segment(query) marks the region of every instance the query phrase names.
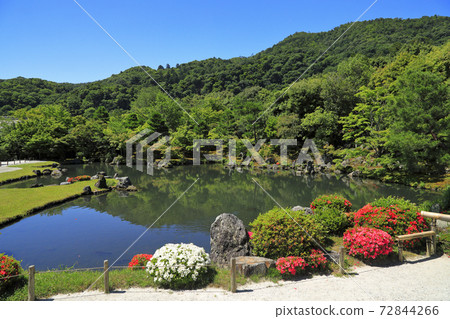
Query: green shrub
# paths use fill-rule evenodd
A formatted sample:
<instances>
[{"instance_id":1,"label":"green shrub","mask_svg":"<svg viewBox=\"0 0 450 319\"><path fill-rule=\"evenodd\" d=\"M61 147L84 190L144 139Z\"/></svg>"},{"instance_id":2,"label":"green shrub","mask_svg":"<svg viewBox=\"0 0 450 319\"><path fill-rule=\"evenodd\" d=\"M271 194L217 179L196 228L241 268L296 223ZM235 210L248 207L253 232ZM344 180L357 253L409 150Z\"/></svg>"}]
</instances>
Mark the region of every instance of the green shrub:
<instances>
[{"instance_id":1,"label":"green shrub","mask_svg":"<svg viewBox=\"0 0 450 319\"><path fill-rule=\"evenodd\" d=\"M443 192L442 197L440 202L441 206L441 211L445 213L446 212L450 210L450 186L447 186Z\"/></svg>"},{"instance_id":2,"label":"green shrub","mask_svg":"<svg viewBox=\"0 0 450 319\"><path fill-rule=\"evenodd\" d=\"M352 206L351 202L346 199L343 197L337 194L325 194L327 195L322 195L316 198L310 205L311 209L314 211L318 209L327 208L334 208L341 211L342 212L350 212Z\"/></svg>"},{"instance_id":3,"label":"green shrub","mask_svg":"<svg viewBox=\"0 0 450 319\"><path fill-rule=\"evenodd\" d=\"M318 247L315 241L321 245L323 245L326 238L326 232L322 225L316 222L315 218L300 211L284 210L277 207L265 213L260 215L250 224L253 235L251 242L254 255L275 259L282 257L291 256L305 257L309 255L311 250Z\"/></svg>"},{"instance_id":4,"label":"green shrub","mask_svg":"<svg viewBox=\"0 0 450 319\"><path fill-rule=\"evenodd\" d=\"M315 215L314 216L318 223L320 223L329 234L342 235L345 230L351 226L348 215L341 210L337 208L333 207L322 207L322 208L314 210Z\"/></svg>"}]
</instances>

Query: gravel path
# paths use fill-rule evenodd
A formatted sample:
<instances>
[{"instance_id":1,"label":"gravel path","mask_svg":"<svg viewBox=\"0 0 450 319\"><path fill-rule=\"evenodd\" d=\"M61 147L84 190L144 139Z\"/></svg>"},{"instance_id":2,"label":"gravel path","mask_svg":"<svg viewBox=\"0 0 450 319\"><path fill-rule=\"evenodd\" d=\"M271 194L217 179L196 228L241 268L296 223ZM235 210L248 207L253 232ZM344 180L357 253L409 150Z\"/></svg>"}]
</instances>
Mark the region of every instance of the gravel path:
<instances>
[{"instance_id":1,"label":"gravel path","mask_svg":"<svg viewBox=\"0 0 450 319\"><path fill-rule=\"evenodd\" d=\"M84 294L80 293L54 296L50 300L68 301L73 300L82 301L86 300L127 301L248 301L252 300L263 301L293 300L334 301L364 300L389 301L409 301L422 300L427 301L450 300L450 259L446 254L438 258L429 259L423 258L407 262L401 265L386 267L377 267L365 266L354 270L354 276L350 277L319 276L294 282L290 281L275 283L270 282L254 283L238 287L238 292L234 294L218 288L210 288L191 291L173 291L149 288L134 288L124 291L115 291L108 295L97 291Z\"/></svg>"}]
</instances>

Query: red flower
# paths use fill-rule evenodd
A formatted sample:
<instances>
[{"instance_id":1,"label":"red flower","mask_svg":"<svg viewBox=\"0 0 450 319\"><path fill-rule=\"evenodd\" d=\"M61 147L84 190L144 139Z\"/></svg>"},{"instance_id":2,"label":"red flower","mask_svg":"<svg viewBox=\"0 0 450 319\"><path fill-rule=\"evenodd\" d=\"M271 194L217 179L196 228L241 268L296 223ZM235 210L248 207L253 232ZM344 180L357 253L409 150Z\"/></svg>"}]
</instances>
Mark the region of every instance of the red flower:
<instances>
[{"instance_id":1,"label":"red flower","mask_svg":"<svg viewBox=\"0 0 450 319\"><path fill-rule=\"evenodd\" d=\"M128 266L128 268L133 269L133 270L139 268L145 269L145 267L147 264L147 263L153 256L149 254L138 254L133 257Z\"/></svg>"}]
</instances>

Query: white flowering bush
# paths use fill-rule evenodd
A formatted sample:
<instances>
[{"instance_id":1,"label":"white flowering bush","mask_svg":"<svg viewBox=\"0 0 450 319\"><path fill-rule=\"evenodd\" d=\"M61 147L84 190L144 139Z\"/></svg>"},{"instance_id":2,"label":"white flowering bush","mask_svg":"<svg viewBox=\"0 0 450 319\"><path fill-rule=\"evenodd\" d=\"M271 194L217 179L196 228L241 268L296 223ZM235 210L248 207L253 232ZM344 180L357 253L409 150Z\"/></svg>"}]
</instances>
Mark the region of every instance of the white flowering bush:
<instances>
[{"instance_id":1,"label":"white flowering bush","mask_svg":"<svg viewBox=\"0 0 450 319\"><path fill-rule=\"evenodd\" d=\"M204 249L193 244L182 244L167 244L156 251L152 258L147 264L147 270L150 275L158 285L165 288L178 289L193 288L205 284L208 280L209 271L207 266L211 263L209 256Z\"/></svg>"}]
</instances>

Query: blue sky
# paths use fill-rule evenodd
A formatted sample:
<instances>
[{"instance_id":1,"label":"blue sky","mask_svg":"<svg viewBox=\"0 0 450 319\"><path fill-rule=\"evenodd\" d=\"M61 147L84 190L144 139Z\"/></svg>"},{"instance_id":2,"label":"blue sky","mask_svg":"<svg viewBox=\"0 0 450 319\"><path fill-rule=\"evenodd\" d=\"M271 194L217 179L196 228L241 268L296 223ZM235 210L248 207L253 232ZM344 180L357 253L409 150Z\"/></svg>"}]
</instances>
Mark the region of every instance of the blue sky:
<instances>
[{"instance_id":1,"label":"blue sky","mask_svg":"<svg viewBox=\"0 0 450 319\"><path fill-rule=\"evenodd\" d=\"M326 31L344 23L353 21L375 0L326 0L322 1L282 0L201 1L193 0L185 1L121 0L76 0L141 64L155 68L159 65L183 63L212 57L229 58L237 56L248 56L272 46L289 35L299 31L313 32ZM0 80L20 76L41 78L58 82L80 83L102 79L136 65L72 0L0 0ZM450 2L446 0L379 0L361 20L369 20L382 17L418 18L427 15L450 15Z\"/></svg>"}]
</instances>

